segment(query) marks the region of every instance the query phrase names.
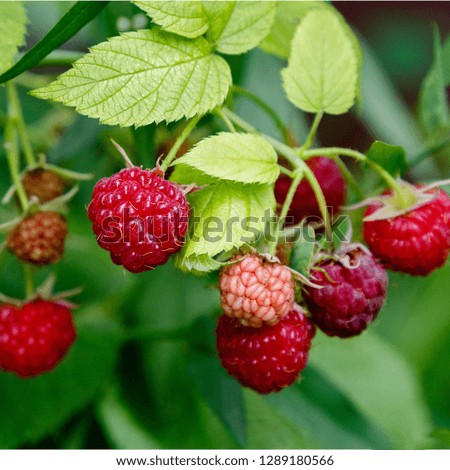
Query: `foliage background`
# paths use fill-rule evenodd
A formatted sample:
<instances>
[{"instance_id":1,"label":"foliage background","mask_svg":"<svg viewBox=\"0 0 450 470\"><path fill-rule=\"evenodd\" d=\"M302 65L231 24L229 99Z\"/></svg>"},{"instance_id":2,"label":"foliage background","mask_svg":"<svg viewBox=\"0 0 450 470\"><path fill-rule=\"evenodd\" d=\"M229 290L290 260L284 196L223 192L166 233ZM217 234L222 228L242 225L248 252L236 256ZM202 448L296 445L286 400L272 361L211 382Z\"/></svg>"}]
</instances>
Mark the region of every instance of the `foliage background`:
<instances>
[{"instance_id":1,"label":"foliage background","mask_svg":"<svg viewBox=\"0 0 450 470\"><path fill-rule=\"evenodd\" d=\"M108 140L111 135L128 150L136 164L153 165L158 140L167 135L167 128L150 126L134 130L98 126L98 122L75 114L72 110L28 97L28 89L48 80L45 76L65 69L39 69L39 76L23 75L19 80L22 103L36 150L46 153L49 161L74 170L95 173L94 181L82 184L69 213L70 234L64 260L56 267L58 291L81 285L84 292L76 298L79 339L64 362L53 373L25 381L0 372L0 448L401 448L448 447L450 443L450 350L449 265L423 280L392 273L387 303L376 322L359 338L343 341L317 336L301 383L279 394L263 397L241 388L222 371L214 354L214 319L220 311L214 276L202 279L176 271L171 264L136 277L111 264L108 254L98 248L85 212L95 180L121 169L121 159ZM339 117L325 116L318 137L323 145L340 145L366 151L374 138L405 147L411 158L424 146L424 136L414 117L420 84L432 62L432 21L439 23L442 36L446 38L450 24L446 2L336 2L336 6L361 35L364 47L363 109ZM234 81L252 90L275 107L300 140L305 135L307 118L285 100L278 73L284 62L257 49L246 55L230 58ZM132 30L138 9L125 2L114 2L64 47L80 51L117 33L118 24ZM43 36L70 6L70 2L27 2L29 46ZM11 255L0 254L0 291L10 296L23 296L22 268ZM413 170L417 180L449 177L449 147ZM238 99L234 105L240 114L265 132L276 133L270 121L251 105ZM5 193L10 184L5 156L0 149L0 192ZM215 120L205 119L197 137L218 127ZM5 89L0 87L0 125L5 119ZM0 220L10 219L12 208L0 206ZM43 279L49 271L42 268L35 278ZM361 182L368 188L374 181Z\"/></svg>"}]
</instances>

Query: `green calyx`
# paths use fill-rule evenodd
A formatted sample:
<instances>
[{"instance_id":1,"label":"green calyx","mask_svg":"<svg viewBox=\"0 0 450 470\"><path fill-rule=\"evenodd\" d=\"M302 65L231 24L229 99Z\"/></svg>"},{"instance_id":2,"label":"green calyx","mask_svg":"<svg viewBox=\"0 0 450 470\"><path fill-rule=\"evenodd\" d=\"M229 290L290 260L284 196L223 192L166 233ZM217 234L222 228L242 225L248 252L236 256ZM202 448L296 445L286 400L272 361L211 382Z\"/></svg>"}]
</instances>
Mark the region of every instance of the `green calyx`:
<instances>
[{"instance_id":1,"label":"green calyx","mask_svg":"<svg viewBox=\"0 0 450 470\"><path fill-rule=\"evenodd\" d=\"M401 181L393 190L393 194L390 202L393 207L398 210L404 210L408 209L412 207L416 204L418 200L418 196L417 192L414 187L405 182Z\"/></svg>"}]
</instances>

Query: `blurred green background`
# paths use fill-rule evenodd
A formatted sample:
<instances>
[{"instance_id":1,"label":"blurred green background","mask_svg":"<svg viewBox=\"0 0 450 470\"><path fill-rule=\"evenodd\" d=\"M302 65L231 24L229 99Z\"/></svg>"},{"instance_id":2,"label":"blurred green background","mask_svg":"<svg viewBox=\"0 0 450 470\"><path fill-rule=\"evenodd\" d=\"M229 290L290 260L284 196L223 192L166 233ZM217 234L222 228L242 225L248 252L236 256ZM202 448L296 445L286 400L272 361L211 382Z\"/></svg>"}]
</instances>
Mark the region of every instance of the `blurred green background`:
<instances>
[{"instance_id":1,"label":"blurred green background","mask_svg":"<svg viewBox=\"0 0 450 470\"><path fill-rule=\"evenodd\" d=\"M52 270L57 272L57 291L83 286L83 293L76 297L79 338L65 360L54 372L35 379L22 380L10 374L0 373L0 448L376 448L450 448L450 265L424 279L391 273L387 304L372 327L360 337L344 341L318 334L310 354L310 363L300 383L279 394L263 397L242 388L223 372L214 353L214 324L220 309L215 277L199 278L176 271L171 264L145 274L133 275L112 264L107 253L98 247L85 212L96 179L121 169L121 159L107 138L111 136L126 148L135 163L152 167L159 143L177 131L177 127L149 126L136 130L105 127L68 109L28 97L27 91L65 68L39 68L38 75L24 74L18 81L22 104L35 149L46 154L49 161L73 170L95 173L95 179L84 184L70 206L70 230L65 257L56 267L35 272L36 281L43 280ZM450 27L450 8L448 2L335 2L337 8L357 31L364 46L363 101L361 109L340 117L325 116L317 135L322 144L366 150L375 138L404 147L411 159L426 146L425 136L415 117L420 85L432 63L433 21L438 24L444 39ZM284 97L279 72L285 62L256 49L245 56L229 58L235 82L261 96L276 109L300 141L310 118L292 107ZM123 30L146 27L147 18L135 7L126 2L113 2L63 48L81 51ZM71 2L25 2L29 19L27 49L42 37L70 6ZM0 256L0 291L10 296L23 297L22 269L12 256L4 252ZM409 172L416 181L449 178L449 146ZM278 135L271 122L251 104L236 99L236 111L260 129ZM4 194L10 184L5 156L0 149L0 194ZM218 129L218 122L205 118L197 137ZM15 214L12 206L0 206L0 221L6 221ZM0 87L0 126L5 120L5 89ZM375 182L365 178L353 167L364 188L373 188Z\"/></svg>"}]
</instances>

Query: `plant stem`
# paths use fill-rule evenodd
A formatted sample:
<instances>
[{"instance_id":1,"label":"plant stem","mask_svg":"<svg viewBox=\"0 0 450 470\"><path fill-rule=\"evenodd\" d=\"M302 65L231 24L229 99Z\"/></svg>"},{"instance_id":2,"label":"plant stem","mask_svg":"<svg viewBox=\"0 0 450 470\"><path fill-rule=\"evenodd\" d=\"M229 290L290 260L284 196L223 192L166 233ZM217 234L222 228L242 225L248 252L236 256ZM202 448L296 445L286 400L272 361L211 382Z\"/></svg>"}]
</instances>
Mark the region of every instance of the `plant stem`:
<instances>
[{"instance_id":1,"label":"plant stem","mask_svg":"<svg viewBox=\"0 0 450 470\"><path fill-rule=\"evenodd\" d=\"M331 240L331 235L332 233L330 219L326 205L326 201L321 188L314 174L306 164L304 160L290 147L269 136L262 134L265 139L269 141L278 153L282 155L285 159L289 161L295 170L300 170L300 172L304 174L311 186L315 195L323 220L327 237ZM257 130L241 118L225 107L223 111L234 123L243 129L253 133Z\"/></svg>"},{"instance_id":2,"label":"plant stem","mask_svg":"<svg viewBox=\"0 0 450 470\"><path fill-rule=\"evenodd\" d=\"M284 167L285 166L279 165L280 172L286 175L292 179L294 178L294 172L291 171Z\"/></svg>"},{"instance_id":3,"label":"plant stem","mask_svg":"<svg viewBox=\"0 0 450 470\"><path fill-rule=\"evenodd\" d=\"M302 160L295 154L290 147L269 136L262 134L264 138L266 138L279 153L283 153L283 151L289 150L289 156L283 155L294 167L298 166L298 162ZM257 131L255 128L227 108L222 109L223 114L227 116L231 121L239 127L247 132L256 133Z\"/></svg>"},{"instance_id":4,"label":"plant stem","mask_svg":"<svg viewBox=\"0 0 450 470\"><path fill-rule=\"evenodd\" d=\"M307 150L312 144L318 127L323 116L323 112L321 111L315 115L312 125L306 140L303 146L300 147L300 151Z\"/></svg>"},{"instance_id":5,"label":"plant stem","mask_svg":"<svg viewBox=\"0 0 450 470\"><path fill-rule=\"evenodd\" d=\"M172 162L176 157L177 153L186 139L198 123L202 116L196 116L189 121L181 133L176 140L174 144L167 155L163 161L160 168L164 171L166 171Z\"/></svg>"},{"instance_id":6,"label":"plant stem","mask_svg":"<svg viewBox=\"0 0 450 470\"><path fill-rule=\"evenodd\" d=\"M24 276L25 290L25 294L26 298L29 298L33 296L34 290L32 267L28 264L27 263L23 263Z\"/></svg>"},{"instance_id":7,"label":"plant stem","mask_svg":"<svg viewBox=\"0 0 450 470\"><path fill-rule=\"evenodd\" d=\"M21 181L20 172L20 159L18 149L17 120L17 116L15 114L15 108L11 104L10 96L11 82L6 85L8 96L8 118L5 130L5 146L7 159L12 181L15 187L22 211L26 212L28 205L28 200Z\"/></svg>"},{"instance_id":8,"label":"plant stem","mask_svg":"<svg viewBox=\"0 0 450 470\"><path fill-rule=\"evenodd\" d=\"M324 224L326 237L331 243L332 239L332 231L330 219L327 207L327 203L320 185L317 180L312 170L306 165L305 174L305 178L309 183L314 193L317 202L320 209Z\"/></svg>"},{"instance_id":9,"label":"plant stem","mask_svg":"<svg viewBox=\"0 0 450 470\"><path fill-rule=\"evenodd\" d=\"M283 138L286 143L289 142L290 137L289 132L287 128L284 124L282 120L273 108L269 106L266 102L253 93L246 89L237 85L233 85L231 89L233 93L236 93L245 97L251 100L257 105L270 116Z\"/></svg>"},{"instance_id":10,"label":"plant stem","mask_svg":"<svg viewBox=\"0 0 450 470\"><path fill-rule=\"evenodd\" d=\"M318 148L301 152L303 156L308 157L317 155L330 156L342 155L350 157L362 162L364 162L379 174L401 199L403 199L402 195L403 191L397 181L383 168L375 162L367 158L367 156L360 152L355 150L337 147L331 147L327 148Z\"/></svg>"},{"instance_id":11,"label":"plant stem","mask_svg":"<svg viewBox=\"0 0 450 470\"><path fill-rule=\"evenodd\" d=\"M301 152L304 157L309 157L318 155L327 156L332 156L339 155L348 156L357 160L362 161L366 161L367 159L366 155L358 151L350 149L338 147L328 147L324 148L317 148L310 150L305 150Z\"/></svg>"},{"instance_id":12,"label":"plant stem","mask_svg":"<svg viewBox=\"0 0 450 470\"><path fill-rule=\"evenodd\" d=\"M7 86L8 86L8 99L9 105L12 109L12 113L14 116L19 133L22 144L23 150L27 164L31 166L32 165L36 164L36 161L28 135L25 124L16 87L14 82L10 81Z\"/></svg>"},{"instance_id":13,"label":"plant stem","mask_svg":"<svg viewBox=\"0 0 450 470\"><path fill-rule=\"evenodd\" d=\"M286 198L284 202L277 222L275 239L269 244L269 253L273 255L275 254L277 245L283 228L284 223L283 223L288 213L289 209L291 205L297 189L303 177L303 171L297 169L292 172L293 178L287 194Z\"/></svg>"},{"instance_id":14,"label":"plant stem","mask_svg":"<svg viewBox=\"0 0 450 470\"><path fill-rule=\"evenodd\" d=\"M233 124L229 118L224 114L220 108L216 108L214 112L225 124L228 129L232 132L236 132L236 130Z\"/></svg>"},{"instance_id":15,"label":"plant stem","mask_svg":"<svg viewBox=\"0 0 450 470\"><path fill-rule=\"evenodd\" d=\"M362 191L359 184L358 184L353 175L348 169L346 165L344 163L339 157L340 156L334 156L336 157L331 157L335 162L338 166L344 176L344 177L347 182L353 189L357 195L359 199L364 200L365 196Z\"/></svg>"},{"instance_id":16,"label":"plant stem","mask_svg":"<svg viewBox=\"0 0 450 470\"><path fill-rule=\"evenodd\" d=\"M247 132L252 133L256 133L257 131L256 129L237 115L227 108L222 108L222 111L223 115L227 116L232 122Z\"/></svg>"}]
</instances>

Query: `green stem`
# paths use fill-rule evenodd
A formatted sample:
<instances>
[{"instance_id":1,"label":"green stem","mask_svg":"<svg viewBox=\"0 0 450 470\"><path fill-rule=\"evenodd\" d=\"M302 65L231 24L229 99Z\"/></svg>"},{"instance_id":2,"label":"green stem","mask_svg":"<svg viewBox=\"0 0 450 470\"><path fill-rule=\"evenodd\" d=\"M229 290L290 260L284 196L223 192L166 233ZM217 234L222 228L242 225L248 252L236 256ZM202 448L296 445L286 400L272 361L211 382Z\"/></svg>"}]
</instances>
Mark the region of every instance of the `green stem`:
<instances>
[{"instance_id":1,"label":"green stem","mask_svg":"<svg viewBox=\"0 0 450 470\"><path fill-rule=\"evenodd\" d=\"M282 165L278 165L281 173L282 173L286 175L292 179L294 178L294 172L293 172L289 170L283 166Z\"/></svg>"},{"instance_id":2,"label":"green stem","mask_svg":"<svg viewBox=\"0 0 450 470\"><path fill-rule=\"evenodd\" d=\"M247 132L252 133L256 133L257 131L256 129L237 115L227 108L222 108L222 113L226 116L236 125Z\"/></svg>"},{"instance_id":3,"label":"green stem","mask_svg":"<svg viewBox=\"0 0 450 470\"><path fill-rule=\"evenodd\" d=\"M328 147L324 148L317 148L310 150L305 150L301 152L304 157L310 157L319 155L326 156L333 156L337 155L348 156L357 160L362 161L366 161L367 159L366 155L358 151L350 149L338 147Z\"/></svg>"},{"instance_id":4,"label":"green stem","mask_svg":"<svg viewBox=\"0 0 450 470\"><path fill-rule=\"evenodd\" d=\"M330 219L329 214L327 208L327 203L320 185L317 180L312 170L306 165L305 174L305 178L309 183L314 193L317 202L320 209L324 224L326 237L329 241L333 241L332 235L332 231Z\"/></svg>"},{"instance_id":5,"label":"green stem","mask_svg":"<svg viewBox=\"0 0 450 470\"><path fill-rule=\"evenodd\" d=\"M7 87L8 101L8 120L5 129L5 146L7 159L12 181L15 187L22 211L25 212L28 208L28 200L21 181L20 170L20 159L18 149L17 120L17 116L15 114L15 108L11 104L10 93L11 95L11 82L8 82L6 86Z\"/></svg>"},{"instance_id":6,"label":"green stem","mask_svg":"<svg viewBox=\"0 0 450 470\"><path fill-rule=\"evenodd\" d=\"M275 254L277 245L283 228L284 223L283 223L288 213L289 209L291 205L297 189L303 177L303 171L298 169L293 172L293 179L290 186L285 200L282 207L278 220L276 228L276 234L274 239L269 245L269 253L273 255Z\"/></svg>"},{"instance_id":7,"label":"green stem","mask_svg":"<svg viewBox=\"0 0 450 470\"><path fill-rule=\"evenodd\" d=\"M303 146L300 147L300 151L307 150L312 144L318 127L320 123L323 116L323 112L320 112L316 114L314 119L310 130L306 140Z\"/></svg>"},{"instance_id":8,"label":"green stem","mask_svg":"<svg viewBox=\"0 0 450 470\"><path fill-rule=\"evenodd\" d=\"M233 124L229 118L224 114L220 108L216 108L214 111L215 114L223 121L230 132L236 132L236 130Z\"/></svg>"},{"instance_id":9,"label":"green stem","mask_svg":"<svg viewBox=\"0 0 450 470\"><path fill-rule=\"evenodd\" d=\"M124 341L167 341L186 340L191 335L192 331L192 326L182 327L170 330L139 329L135 330L128 331L124 333Z\"/></svg>"},{"instance_id":10,"label":"green stem","mask_svg":"<svg viewBox=\"0 0 450 470\"><path fill-rule=\"evenodd\" d=\"M32 165L36 164L36 161L29 138L23 116L17 91L15 84L12 81L8 83L8 95L9 105L12 109L12 112L15 118L20 137L22 144L23 150L27 164L31 166Z\"/></svg>"},{"instance_id":11,"label":"green stem","mask_svg":"<svg viewBox=\"0 0 450 470\"><path fill-rule=\"evenodd\" d=\"M174 144L167 155L163 161L160 168L164 171L166 171L172 162L176 157L177 153L181 147L184 142L195 127L201 118L201 116L196 116L189 121L181 133L176 140Z\"/></svg>"},{"instance_id":12,"label":"green stem","mask_svg":"<svg viewBox=\"0 0 450 470\"><path fill-rule=\"evenodd\" d=\"M339 157L340 156L333 156L335 157L331 157L335 162L338 166L340 170L348 184L352 187L356 194L357 194L358 198L362 200L365 199L365 196L361 189L359 184L358 183L355 179L353 175L348 169L347 167L344 163Z\"/></svg>"},{"instance_id":13,"label":"green stem","mask_svg":"<svg viewBox=\"0 0 450 470\"><path fill-rule=\"evenodd\" d=\"M25 292L26 298L31 298L34 292L34 286L32 268L29 264L24 263L23 266L24 274Z\"/></svg>"},{"instance_id":14,"label":"green stem","mask_svg":"<svg viewBox=\"0 0 450 470\"><path fill-rule=\"evenodd\" d=\"M283 138L286 143L289 142L290 137L289 132L287 128L284 124L282 120L273 108L255 94L244 88L237 85L233 85L231 89L233 93L236 93L245 97L252 101L264 111L273 121L275 125L278 129Z\"/></svg>"},{"instance_id":15,"label":"green stem","mask_svg":"<svg viewBox=\"0 0 450 470\"><path fill-rule=\"evenodd\" d=\"M262 134L265 139L269 141L278 153L282 155L285 159L289 161L295 170L297 169L304 174L311 186L315 195L323 220L327 237L331 240L332 232L330 218L328 212L324 195L320 186L314 174L310 169L302 158L290 147L269 136ZM256 129L254 128L241 118L225 107L223 111L236 125L249 132L256 132Z\"/></svg>"},{"instance_id":16,"label":"green stem","mask_svg":"<svg viewBox=\"0 0 450 470\"><path fill-rule=\"evenodd\" d=\"M393 190L397 196L399 200L402 207L408 207L409 204L408 199L405 199L404 192L399 184L396 179L377 163L367 159L366 162L370 167L380 175Z\"/></svg>"},{"instance_id":17,"label":"green stem","mask_svg":"<svg viewBox=\"0 0 450 470\"><path fill-rule=\"evenodd\" d=\"M264 138L270 142L275 149L281 153L289 151L289 156L283 155L292 165L295 169L298 165L301 160L290 147L269 136L262 134ZM222 109L223 114L227 116L231 121L239 127L247 132L251 133L255 133L258 131L256 129L237 115L227 108Z\"/></svg>"},{"instance_id":18,"label":"green stem","mask_svg":"<svg viewBox=\"0 0 450 470\"><path fill-rule=\"evenodd\" d=\"M337 147L331 147L327 148L319 148L303 151L302 156L307 157L318 155L327 156L332 156L341 155L350 157L362 162L364 162L379 174L394 191L400 199L404 199L402 195L403 191L397 181L383 168L375 162L367 158L367 156L360 152L355 150Z\"/></svg>"}]
</instances>

